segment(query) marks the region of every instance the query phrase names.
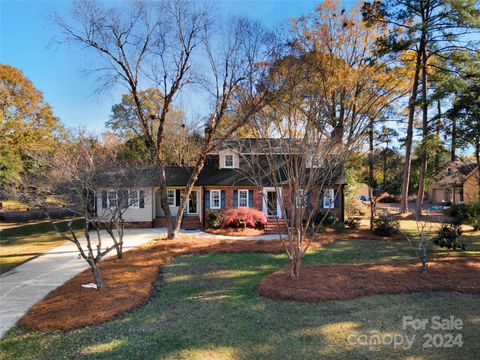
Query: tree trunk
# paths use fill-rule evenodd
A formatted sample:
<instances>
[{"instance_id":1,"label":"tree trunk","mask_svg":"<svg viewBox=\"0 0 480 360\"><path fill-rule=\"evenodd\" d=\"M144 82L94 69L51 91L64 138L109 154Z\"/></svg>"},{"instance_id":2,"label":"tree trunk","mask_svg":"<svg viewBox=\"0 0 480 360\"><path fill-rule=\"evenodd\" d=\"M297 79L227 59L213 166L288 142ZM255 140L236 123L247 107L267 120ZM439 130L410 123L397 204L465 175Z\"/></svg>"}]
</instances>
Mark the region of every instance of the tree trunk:
<instances>
[{"instance_id":1,"label":"tree trunk","mask_svg":"<svg viewBox=\"0 0 480 360\"><path fill-rule=\"evenodd\" d=\"M180 206L177 212L177 216L176 221L174 228L174 232L173 237L180 229L183 218L188 202L191 193L194 185L198 178L198 177L204 166L207 154L211 146L213 139L210 135L207 135L204 146L200 155L196 163L193 171L189 179L182 195L181 202Z\"/></svg>"},{"instance_id":2,"label":"tree trunk","mask_svg":"<svg viewBox=\"0 0 480 360\"><path fill-rule=\"evenodd\" d=\"M294 254L291 260L290 261L290 269L289 274L290 272L290 279L294 281L298 281L300 278L300 271L302 263L302 257L295 254Z\"/></svg>"},{"instance_id":3,"label":"tree trunk","mask_svg":"<svg viewBox=\"0 0 480 360\"><path fill-rule=\"evenodd\" d=\"M440 140L441 122L442 115L441 108L441 104L440 100L437 100L437 113L438 111L437 118L435 128L435 134L437 145L436 143L435 149L434 170L435 175L439 174L440 162L440 153L438 144Z\"/></svg>"},{"instance_id":4,"label":"tree trunk","mask_svg":"<svg viewBox=\"0 0 480 360\"><path fill-rule=\"evenodd\" d=\"M423 109L422 124L423 147L421 150L421 158L420 169L419 182L416 203L416 214L421 216L422 212L422 208L424 201L424 194L426 173L427 167L428 155L427 151L426 144L428 137L428 118L427 79L427 61L426 50L424 46L422 54L422 111Z\"/></svg>"},{"instance_id":5,"label":"tree trunk","mask_svg":"<svg viewBox=\"0 0 480 360\"><path fill-rule=\"evenodd\" d=\"M373 119L370 119L370 124L368 133L369 137L369 190L370 212L370 230L373 231L373 224L375 213L374 192L373 194L374 180L374 131L373 127L374 127Z\"/></svg>"},{"instance_id":6,"label":"tree trunk","mask_svg":"<svg viewBox=\"0 0 480 360\"><path fill-rule=\"evenodd\" d=\"M418 90L420 68L421 66L421 58L422 50L425 45L425 39L423 34L420 44L420 48L417 52L414 76L414 80L411 95L409 101L409 109L407 130L405 148L405 159L403 169L403 175L401 191L400 213L406 213L408 210L408 202L409 186L411 167L411 162L413 134L413 129L415 112Z\"/></svg>"},{"instance_id":7,"label":"tree trunk","mask_svg":"<svg viewBox=\"0 0 480 360\"><path fill-rule=\"evenodd\" d=\"M91 264L90 262L91 269L98 289L104 288L105 287L105 283L100 269L99 265L92 262Z\"/></svg>"},{"instance_id":8,"label":"tree trunk","mask_svg":"<svg viewBox=\"0 0 480 360\"><path fill-rule=\"evenodd\" d=\"M452 162L456 160L456 155L457 135L457 122L455 116L455 114L452 119L451 139L451 147L450 151L451 155L451 160Z\"/></svg>"},{"instance_id":9,"label":"tree trunk","mask_svg":"<svg viewBox=\"0 0 480 360\"><path fill-rule=\"evenodd\" d=\"M158 159L158 164L160 180L160 193L161 207L163 211L167 221L167 239L174 239L174 226L173 221L168 203L168 199L166 187L166 181L165 168L163 160Z\"/></svg>"}]
</instances>

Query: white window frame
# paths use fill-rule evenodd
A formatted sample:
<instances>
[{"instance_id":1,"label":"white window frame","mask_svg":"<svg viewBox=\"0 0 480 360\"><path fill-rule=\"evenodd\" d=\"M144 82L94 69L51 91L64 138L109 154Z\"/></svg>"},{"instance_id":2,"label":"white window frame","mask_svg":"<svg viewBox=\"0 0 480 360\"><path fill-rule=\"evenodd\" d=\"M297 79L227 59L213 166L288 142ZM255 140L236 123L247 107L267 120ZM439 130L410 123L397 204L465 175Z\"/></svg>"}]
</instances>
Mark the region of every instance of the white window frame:
<instances>
[{"instance_id":1,"label":"white window frame","mask_svg":"<svg viewBox=\"0 0 480 360\"><path fill-rule=\"evenodd\" d=\"M243 189L239 189L238 192L238 207L249 207L249 190ZM246 205L244 206L241 205L241 193L246 193L246 198L244 198L246 201Z\"/></svg>"},{"instance_id":2,"label":"white window frame","mask_svg":"<svg viewBox=\"0 0 480 360\"><path fill-rule=\"evenodd\" d=\"M235 166L235 158L233 154L224 154L224 167L227 168L234 168ZM232 161L231 165L227 165L227 157L231 157L231 161Z\"/></svg>"},{"instance_id":3,"label":"white window frame","mask_svg":"<svg viewBox=\"0 0 480 360\"><path fill-rule=\"evenodd\" d=\"M129 207L135 209L139 209L140 207L140 190L136 189L137 190L130 190L128 193L128 201ZM134 204L133 205L131 193L136 193L136 204Z\"/></svg>"},{"instance_id":4,"label":"white window frame","mask_svg":"<svg viewBox=\"0 0 480 360\"><path fill-rule=\"evenodd\" d=\"M331 209L334 208L335 204L335 202L334 189L327 189L326 192L329 195L324 195L323 200L323 208ZM326 200L330 200L330 204L328 204L327 205Z\"/></svg>"},{"instance_id":5,"label":"white window frame","mask_svg":"<svg viewBox=\"0 0 480 360\"><path fill-rule=\"evenodd\" d=\"M297 190L296 199L296 207L298 208L305 207L306 205L305 190L303 189L299 189ZM301 204L300 202L301 199Z\"/></svg>"},{"instance_id":6,"label":"white window frame","mask_svg":"<svg viewBox=\"0 0 480 360\"><path fill-rule=\"evenodd\" d=\"M175 207L176 205L176 189L167 189L167 202L170 208L171 207ZM169 192L173 192L173 205L170 204Z\"/></svg>"},{"instance_id":7,"label":"white window frame","mask_svg":"<svg viewBox=\"0 0 480 360\"><path fill-rule=\"evenodd\" d=\"M112 209L110 208L114 207L118 206L118 192L114 190L108 190L107 193L107 208ZM111 205L110 194L113 193L115 194L115 205L113 206Z\"/></svg>"},{"instance_id":8,"label":"white window frame","mask_svg":"<svg viewBox=\"0 0 480 360\"><path fill-rule=\"evenodd\" d=\"M221 209L221 190L210 190L210 208L213 209ZM218 206L215 206L214 203L214 194L218 194Z\"/></svg>"}]
</instances>

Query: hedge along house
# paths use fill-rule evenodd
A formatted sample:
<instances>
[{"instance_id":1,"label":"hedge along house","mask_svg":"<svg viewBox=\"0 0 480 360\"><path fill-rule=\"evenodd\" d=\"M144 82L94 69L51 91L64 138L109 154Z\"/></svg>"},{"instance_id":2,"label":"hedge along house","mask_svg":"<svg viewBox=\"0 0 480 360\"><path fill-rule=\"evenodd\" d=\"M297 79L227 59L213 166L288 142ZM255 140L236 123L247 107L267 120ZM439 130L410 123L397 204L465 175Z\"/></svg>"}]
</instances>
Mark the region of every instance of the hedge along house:
<instances>
[{"instance_id":1,"label":"hedge along house","mask_svg":"<svg viewBox=\"0 0 480 360\"><path fill-rule=\"evenodd\" d=\"M263 212L272 223L275 218L282 219L286 214L282 214L280 201L284 201L285 208L289 208L290 199L286 191L277 191L267 177L262 182L261 186L243 171L246 156L251 156L251 149L240 145L244 142L252 143L251 138L229 142L214 152L208 154L203 168L194 186L181 224L184 229L199 229L205 227L207 217L209 212L214 211L222 212L229 209L242 207L253 208ZM161 207L158 181L159 177L155 175L156 169L150 167L138 168L138 176L145 179L145 183L138 181L138 188L129 190L130 197L128 202L129 206L124 215L125 222L127 227L166 227L166 218ZM181 194L188 181L191 169L187 167L169 166L165 168L166 176L167 196L172 216L176 216L181 200ZM333 212L340 220L344 221L344 188L345 182L342 175L324 187L321 196L318 192L310 195L320 199L319 210L328 210ZM111 202L118 201L118 192L107 187L100 187L98 192L97 205L97 213L101 216L108 213ZM306 201L305 206L312 206ZM304 194L308 200L309 194ZM257 154L260 158L263 154Z\"/></svg>"},{"instance_id":2,"label":"hedge along house","mask_svg":"<svg viewBox=\"0 0 480 360\"><path fill-rule=\"evenodd\" d=\"M480 175L480 171L478 166L475 162L461 160L457 160L453 162L450 162L434 182L430 185L429 194L429 198L433 203L446 205L455 204L468 203L474 200L479 195L479 184L478 180Z\"/></svg>"}]
</instances>

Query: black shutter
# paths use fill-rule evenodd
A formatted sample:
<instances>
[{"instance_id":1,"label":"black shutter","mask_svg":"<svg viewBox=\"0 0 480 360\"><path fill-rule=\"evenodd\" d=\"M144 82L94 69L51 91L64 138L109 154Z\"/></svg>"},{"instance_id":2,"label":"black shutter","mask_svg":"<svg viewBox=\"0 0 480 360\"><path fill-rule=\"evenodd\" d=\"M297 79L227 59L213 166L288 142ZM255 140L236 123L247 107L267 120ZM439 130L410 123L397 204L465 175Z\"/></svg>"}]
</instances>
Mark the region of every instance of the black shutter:
<instances>
[{"instance_id":1,"label":"black shutter","mask_svg":"<svg viewBox=\"0 0 480 360\"><path fill-rule=\"evenodd\" d=\"M101 193L102 205L102 209L106 209L108 205L107 204L107 191L103 190Z\"/></svg>"},{"instance_id":2,"label":"black shutter","mask_svg":"<svg viewBox=\"0 0 480 360\"><path fill-rule=\"evenodd\" d=\"M224 209L225 207L226 202L225 197L225 191L223 190L221 190L221 208Z\"/></svg>"},{"instance_id":3,"label":"black shutter","mask_svg":"<svg viewBox=\"0 0 480 360\"><path fill-rule=\"evenodd\" d=\"M334 208L339 208L340 206L340 197L341 193L337 190L334 190Z\"/></svg>"},{"instance_id":4,"label":"black shutter","mask_svg":"<svg viewBox=\"0 0 480 360\"><path fill-rule=\"evenodd\" d=\"M254 204L254 194L253 190L249 190L249 207L252 208L253 208Z\"/></svg>"},{"instance_id":5,"label":"black shutter","mask_svg":"<svg viewBox=\"0 0 480 360\"><path fill-rule=\"evenodd\" d=\"M145 201L144 190L139 190L139 208L144 208L145 206Z\"/></svg>"},{"instance_id":6,"label":"black shutter","mask_svg":"<svg viewBox=\"0 0 480 360\"><path fill-rule=\"evenodd\" d=\"M175 191L176 193L175 198L176 196L176 204L175 204L178 208L180 205L180 201L181 193L180 189L176 189Z\"/></svg>"},{"instance_id":7,"label":"black shutter","mask_svg":"<svg viewBox=\"0 0 480 360\"><path fill-rule=\"evenodd\" d=\"M211 191L207 190L205 192L205 207L206 209L210 209L210 192Z\"/></svg>"},{"instance_id":8,"label":"black shutter","mask_svg":"<svg viewBox=\"0 0 480 360\"><path fill-rule=\"evenodd\" d=\"M233 191L234 203L234 207L237 208L238 206L238 191L236 190Z\"/></svg>"}]
</instances>

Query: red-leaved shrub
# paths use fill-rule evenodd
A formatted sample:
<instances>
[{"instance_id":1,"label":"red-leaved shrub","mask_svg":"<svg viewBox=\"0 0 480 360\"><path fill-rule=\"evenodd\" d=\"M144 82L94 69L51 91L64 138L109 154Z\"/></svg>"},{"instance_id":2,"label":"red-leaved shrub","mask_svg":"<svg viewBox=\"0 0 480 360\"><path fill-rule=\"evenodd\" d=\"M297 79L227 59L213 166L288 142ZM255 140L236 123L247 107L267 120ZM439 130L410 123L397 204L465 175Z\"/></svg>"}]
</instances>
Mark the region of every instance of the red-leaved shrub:
<instances>
[{"instance_id":1,"label":"red-leaved shrub","mask_svg":"<svg viewBox=\"0 0 480 360\"><path fill-rule=\"evenodd\" d=\"M228 227L235 228L241 228L246 227L250 228L263 229L267 223L267 219L264 213L255 209L251 208L245 208L236 208L228 210L224 212L221 225L224 228Z\"/></svg>"}]
</instances>

